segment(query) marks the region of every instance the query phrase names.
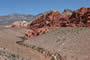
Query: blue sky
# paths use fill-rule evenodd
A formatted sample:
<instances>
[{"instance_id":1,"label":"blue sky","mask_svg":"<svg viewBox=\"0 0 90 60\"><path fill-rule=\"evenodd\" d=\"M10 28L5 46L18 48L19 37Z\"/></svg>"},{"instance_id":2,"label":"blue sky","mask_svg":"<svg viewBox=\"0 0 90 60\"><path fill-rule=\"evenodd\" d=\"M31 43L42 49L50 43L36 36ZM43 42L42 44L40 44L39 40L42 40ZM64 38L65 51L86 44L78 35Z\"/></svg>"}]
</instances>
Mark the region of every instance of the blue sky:
<instances>
[{"instance_id":1,"label":"blue sky","mask_svg":"<svg viewBox=\"0 0 90 60\"><path fill-rule=\"evenodd\" d=\"M36 14L44 12L50 10L60 10L62 13L63 10L68 8L74 10L78 9L84 6L85 7L90 7L90 0L0 0L0 16L5 15L17 13L18 14L31 14L36 15Z\"/></svg>"}]
</instances>

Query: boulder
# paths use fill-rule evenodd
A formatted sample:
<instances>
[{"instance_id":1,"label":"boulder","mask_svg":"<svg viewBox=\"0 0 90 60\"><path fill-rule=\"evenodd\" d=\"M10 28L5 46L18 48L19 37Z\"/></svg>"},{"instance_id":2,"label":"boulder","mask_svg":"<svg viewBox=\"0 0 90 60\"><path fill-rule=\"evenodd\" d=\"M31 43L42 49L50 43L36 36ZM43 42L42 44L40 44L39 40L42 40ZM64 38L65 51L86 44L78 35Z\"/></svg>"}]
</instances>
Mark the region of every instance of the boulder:
<instances>
[{"instance_id":1,"label":"boulder","mask_svg":"<svg viewBox=\"0 0 90 60\"><path fill-rule=\"evenodd\" d=\"M66 15L71 15L73 11L69 9L64 9L64 10L63 14Z\"/></svg>"},{"instance_id":2,"label":"boulder","mask_svg":"<svg viewBox=\"0 0 90 60\"><path fill-rule=\"evenodd\" d=\"M26 21L17 21L13 23L9 26L11 27L16 28L28 28L28 22Z\"/></svg>"}]
</instances>

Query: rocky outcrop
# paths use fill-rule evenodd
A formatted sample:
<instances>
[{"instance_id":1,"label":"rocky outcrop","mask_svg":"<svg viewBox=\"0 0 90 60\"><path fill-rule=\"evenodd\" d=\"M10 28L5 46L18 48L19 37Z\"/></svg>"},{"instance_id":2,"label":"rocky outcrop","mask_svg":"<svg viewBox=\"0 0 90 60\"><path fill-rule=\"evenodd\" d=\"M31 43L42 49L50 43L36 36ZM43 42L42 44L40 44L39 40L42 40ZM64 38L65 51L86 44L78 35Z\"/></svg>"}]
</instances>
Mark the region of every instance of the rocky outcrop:
<instances>
[{"instance_id":1,"label":"rocky outcrop","mask_svg":"<svg viewBox=\"0 0 90 60\"><path fill-rule=\"evenodd\" d=\"M13 23L8 27L19 28L28 28L28 22L26 21L17 21Z\"/></svg>"},{"instance_id":2,"label":"rocky outcrop","mask_svg":"<svg viewBox=\"0 0 90 60\"><path fill-rule=\"evenodd\" d=\"M72 15L67 15L65 16L58 11L53 10L55 11L50 11L46 13L41 15L34 20L33 20L29 26L30 30L29 32L25 34L25 36L30 37L37 36L41 34L47 33L51 27L52 28L65 27L90 27L90 8L87 8L83 7L77 10L72 12Z\"/></svg>"},{"instance_id":3,"label":"rocky outcrop","mask_svg":"<svg viewBox=\"0 0 90 60\"><path fill-rule=\"evenodd\" d=\"M37 28L48 27L54 27L59 26L59 23L57 23L61 20L60 19L64 17L59 11L51 11L49 12L48 12L40 16L33 21L32 22L30 25L31 30L32 28L33 27ZM35 27L35 26L36 26L37 27Z\"/></svg>"},{"instance_id":4,"label":"rocky outcrop","mask_svg":"<svg viewBox=\"0 0 90 60\"><path fill-rule=\"evenodd\" d=\"M32 22L30 25L30 31L25 35L28 37L38 36L38 35L46 33L49 31L49 28L55 28L62 27L60 26L66 27L68 22L67 22L65 18L64 20L64 16L58 11L52 11L48 12L40 16L33 21Z\"/></svg>"},{"instance_id":5,"label":"rocky outcrop","mask_svg":"<svg viewBox=\"0 0 90 60\"><path fill-rule=\"evenodd\" d=\"M84 7L82 8L81 8L75 11L73 11L73 13L69 19L71 24L73 24L73 26L86 27L90 27L90 8L86 8Z\"/></svg>"},{"instance_id":6,"label":"rocky outcrop","mask_svg":"<svg viewBox=\"0 0 90 60\"><path fill-rule=\"evenodd\" d=\"M71 15L73 11L69 9L65 9L63 13L65 15Z\"/></svg>"},{"instance_id":7,"label":"rocky outcrop","mask_svg":"<svg viewBox=\"0 0 90 60\"><path fill-rule=\"evenodd\" d=\"M64 9L64 12L68 12L72 13L73 11L69 9Z\"/></svg>"},{"instance_id":8,"label":"rocky outcrop","mask_svg":"<svg viewBox=\"0 0 90 60\"><path fill-rule=\"evenodd\" d=\"M49 31L48 28L41 28L37 29L32 29L34 30L30 29L25 35L25 37L29 37L38 36L38 35L47 33Z\"/></svg>"}]
</instances>

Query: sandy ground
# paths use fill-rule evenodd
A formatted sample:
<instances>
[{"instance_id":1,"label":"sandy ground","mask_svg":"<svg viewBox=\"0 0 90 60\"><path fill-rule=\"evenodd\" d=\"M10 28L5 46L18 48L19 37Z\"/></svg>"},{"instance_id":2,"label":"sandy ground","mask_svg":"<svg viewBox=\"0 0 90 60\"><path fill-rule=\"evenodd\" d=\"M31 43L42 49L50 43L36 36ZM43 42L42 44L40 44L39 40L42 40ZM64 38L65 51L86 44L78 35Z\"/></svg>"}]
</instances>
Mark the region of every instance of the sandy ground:
<instances>
[{"instance_id":1,"label":"sandy ground","mask_svg":"<svg viewBox=\"0 0 90 60\"><path fill-rule=\"evenodd\" d=\"M33 38L29 39L25 41L24 40L24 44L29 45L27 46L33 45L39 47L40 47L53 53L58 53L66 60L90 60L90 29L88 28L82 27L78 28L76 27L72 28L68 27L69 28L64 28L54 29L50 32L46 34Z\"/></svg>"},{"instance_id":2,"label":"sandy ground","mask_svg":"<svg viewBox=\"0 0 90 60\"><path fill-rule=\"evenodd\" d=\"M50 58L48 57L46 57L41 53L36 50L30 48L29 46L33 46L45 49L45 50L50 52L51 53L57 53L61 55L64 60L90 60L90 46L89 48L90 44L90 29L88 28L83 27L77 28L78 27L71 28L73 27L63 28L51 29L51 31L47 33L33 38L29 38L26 40L25 40L22 42L25 46L17 44L16 42L21 41L23 40L19 37L23 37L25 32L28 30L22 29L16 29L12 28L0 27L0 48L3 48L8 49L8 52L18 55L22 57L27 58L34 60L50 60ZM27 46L29 47L26 47Z\"/></svg>"},{"instance_id":3,"label":"sandy ground","mask_svg":"<svg viewBox=\"0 0 90 60\"><path fill-rule=\"evenodd\" d=\"M24 47L25 46L21 46L15 43L18 41L19 41L23 40L19 37L23 36L26 31L27 30L21 29L16 29L12 28L0 27L0 48L3 48L8 49L8 52L21 56L25 58L28 58L32 60L47 60L50 58L47 58L40 53L30 48Z\"/></svg>"}]
</instances>

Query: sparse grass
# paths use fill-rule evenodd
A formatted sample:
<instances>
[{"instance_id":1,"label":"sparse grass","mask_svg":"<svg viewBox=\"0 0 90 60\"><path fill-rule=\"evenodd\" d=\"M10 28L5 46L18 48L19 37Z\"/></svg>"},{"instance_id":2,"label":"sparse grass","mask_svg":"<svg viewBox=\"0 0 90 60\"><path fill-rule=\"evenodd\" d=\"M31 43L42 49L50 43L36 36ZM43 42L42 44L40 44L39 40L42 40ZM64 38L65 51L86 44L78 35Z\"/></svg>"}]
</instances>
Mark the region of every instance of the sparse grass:
<instances>
[{"instance_id":1,"label":"sparse grass","mask_svg":"<svg viewBox=\"0 0 90 60\"><path fill-rule=\"evenodd\" d=\"M14 54L9 55L12 57L18 57Z\"/></svg>"},{"instance_id":2,"label":"sparse grass","mask_svg":"<svg viewBox=\"0 0 90 60\"><path fill-rule=\"evenodd\" d=\"M37 51L41 52L42 54L45 50L43 48L37 47Z\"/></svg>"},{"instance_id":3,"label":"sparse grass","mask_svg":"<svg viewBox=\"0 0 90 60\"><path fill-rule=\"evenodd\" d=\"M12 53L8 53L8 51L0 51L0 56L4 57L2 56L4 56L8 59L5 60L20 60L20 58L23 58L19 56Z\"/></svg>"}]
</instances>

